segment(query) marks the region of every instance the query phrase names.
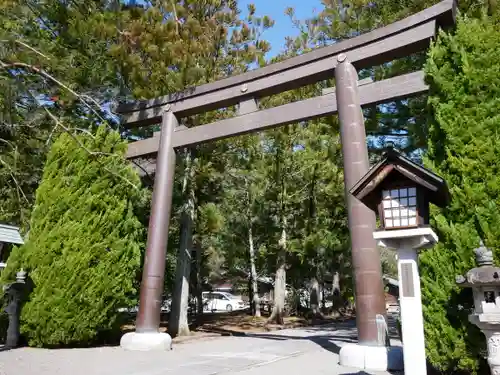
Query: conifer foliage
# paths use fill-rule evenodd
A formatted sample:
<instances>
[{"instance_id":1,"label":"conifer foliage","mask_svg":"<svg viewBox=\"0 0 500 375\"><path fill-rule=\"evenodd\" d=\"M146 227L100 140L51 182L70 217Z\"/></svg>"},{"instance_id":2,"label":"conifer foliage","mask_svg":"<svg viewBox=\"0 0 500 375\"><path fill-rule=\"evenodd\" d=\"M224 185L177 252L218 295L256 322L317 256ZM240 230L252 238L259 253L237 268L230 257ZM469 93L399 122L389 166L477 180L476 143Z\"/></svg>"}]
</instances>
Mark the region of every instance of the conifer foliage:
<instances>
[{"instance_id":1,"label":"conifer foliage","mask_svg":"<svg viewBox=\"0 0 500 375\"><path fill-rule=\"evenodd\" d=\"M455 286L455 275L462 274L474 266L473 248L478 247L480 237L493 250L497 261L499 256L500 234L500 157L500 138L498 132L500 120L500 24L497 18L485 16L481 19L459 19L455 34L441 34L430 52L426 67L427 79L430 85L430 96L429 101L434 121L430 124L427 163L448 182L453 202L442 212L434 215L434 225L441 241L435 248L422 254L420 259L427 354L428 358L433 365L444 372L455 373L465 370L469 373L477 370L484 352L485 338L467 319L472 307L472 297L470 291L461 290Z\"/></svg>"},{"instance_id":2,"label":"conifer foliage","mask_svg":"<svg viewBox=\"0 0 500 375\"><path fill-rule=\"evenodd\" d=\"M21 267L27 270L34 283L34 289L22 312L22 332L32 346L51 346L87 344L116 327L119 309L136 303L133 299L137 294L137 274L139 270L144 243L144 228L138 217L138 211L145 200L145 191L140 186L140 180L136 172L127 163L124 158L127 145L116 131L107 131L103 125L94 136L87 132L77 137L62 133L50 150L40 186L37 190L29 237L25 245L15 250L10 258L6 273L11 276Z\"/></svg>"}]
</instances>

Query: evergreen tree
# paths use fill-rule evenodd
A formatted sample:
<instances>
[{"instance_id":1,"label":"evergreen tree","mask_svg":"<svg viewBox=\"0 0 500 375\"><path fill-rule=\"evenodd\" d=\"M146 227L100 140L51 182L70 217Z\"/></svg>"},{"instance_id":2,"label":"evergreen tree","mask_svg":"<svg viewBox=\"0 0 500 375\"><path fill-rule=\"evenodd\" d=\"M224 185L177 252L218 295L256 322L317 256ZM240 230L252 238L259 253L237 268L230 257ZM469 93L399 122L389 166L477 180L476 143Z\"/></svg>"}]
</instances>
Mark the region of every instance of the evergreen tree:
<instances>
[{"instance_id":1,"label":"evergreen tree","mask_svg":"<svg viewBox=\"0 0 500 375\"><path fill-rule=\"evenodd\" d=\"M249 296L253 314L261 317L258 289L258 279L262 259L259 255L259 248L268 238L268 232L262 224L263 214L264 195L269 183L265 178L266 174L266 162L262 144L263 134L255 134L240 137L234 140L228 156L228 163L225 173L227 175L223 208L227 224L223 232L225 257L229 267L231 263L235 274L244 274L249 276L250 282Z\"/></svg>"},{"instance_id":2,"label":"evergreen tree","mask_svg":"<svg viewBox=\"0 0 500 375\"><path fill-rule=\"evenodd\" d=\"M37 190L35 205L31 219L31 228L26 244L13 251L3 277L10 277L22 267L29 272L34 284L34 289L22 312L22 332L27 338L30 345L41 346L73 345L91 342L116 327L119 309L135 303L137 274L140 268L145 232L143 226L137 217L138 210L142 208L147 197L146 191L141 188L138 175L124 159L127 144L121 140L119 134L101 126L94 137L88 132L76 137L64 133L57 139L50 150L40 186Z\"/></svg>"},{"instance_id":3,"label":"evergreen tree","mask_svg":"<svg viewBox=\"0 0 500 375\"><path fill-rule=\"evenodd\" d=\"M401 1L387 0L321 0L324 7L318 15L304 21L295 20L293 9L288 12L296 26L301 32L298 38L288 40L288 44L304 50L339 42L387 25L421 11L440 2L440 0L405 0ZM421 154L426 148L428 128L427 124L426 95L420 95L413 98L406 98L364 109L369 149L372 153L380 153L385 146L387 140L394 142L400 150L420 161ZM422 52L367 69L363 69L359 72L360 78L372 77L375 81L422 69L426 59L426 52ZM457 2L458 9L465 14L475 17L480 16L484 10L492 13L498 10L497 1L464 0Z\"/></svg>"},{"instance_id":4,"label":"evergreen tree","mask_svg":"<svg viewBox=\"0 0 500 375\"><path fill-rule=\"evenodd\" d=\"M460 18L455 35L441 33L435 45L431 48L425 70L430 87L429 101L434 119L430 125L427 164L448 182L452 198L452 203L441 212L434 212L433 226L439 235L440 243L433 249L422 254L420 259L427 353L430 362L443 372L456 373L462 370L477 371L483 352L485 339L466 319L472 308L472 297L470 292L460 290L455 284L455 275L463 274L475 265L473 249L478 247L480 237L494 251L495 259L499 260L500 236L500 179L500 138L498 134L500 119L500 24L498 18L484 16L480 19Z\"/></svg>"}]
</instances>

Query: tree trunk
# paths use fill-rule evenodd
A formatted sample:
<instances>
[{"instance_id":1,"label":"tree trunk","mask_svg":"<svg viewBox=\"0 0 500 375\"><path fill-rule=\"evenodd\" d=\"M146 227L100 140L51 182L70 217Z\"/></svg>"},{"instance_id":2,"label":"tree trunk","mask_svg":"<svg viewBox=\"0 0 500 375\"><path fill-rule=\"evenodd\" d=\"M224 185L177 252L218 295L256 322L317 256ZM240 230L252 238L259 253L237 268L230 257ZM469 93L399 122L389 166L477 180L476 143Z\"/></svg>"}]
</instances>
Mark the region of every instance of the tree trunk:
<instances>
[{"instance_id":1,"label":"tree trunk","mask_svg":"<svg viewBox=\"0 0 500 375\"><path fill-rule=\"evenodd\" d=\"M324 280L321 284L321 308L324 310L326 307L326 301L325 285Z\"/></svg>"},{"instance_id":2,"label":"tree trunk","mask_svg":"<svg viewBox=\"0 0 500 375\"><path fill-rule=\"evenodd\" d=\"M197 314L200 318L204 311L203 304L203 282L201 270L202 264L202 255L201 244L196 247L196 306Z\"/></svg>"},{"instance_id":3,"label":"tree trunk","mask_svg":"<svg viewBox=\"0 0 500 375\"><path fill-rule=\"evenodd\" d=\"M250 309L250 313L253 317L255 313L254 309L253 300L252 282L252 279L251 274L250 274L247 281L247 287L249 299Z\"/></svg>"},{"instance_id":4,"label":"tree trunk","mask_svg":"<svg viewBox=\"0 0 500 375\"><path fill-rule=\"evenodd\" d=\"M340 275L337 271L333 273L332 290L332 307L333 309L337 309L339 308L341 304L340 287Z\"/></svg>"},{"instance_id":5,"label":"tree trunk","mask_svg":"<svg viewBox=\"0 0 500 375\"><path fill-rule=\"evenodd\" d=\"M287 229L283 228L281 237L279 243L280 250L279 251L277 261L277 268L275 277L274 296L274 304L272 312L270 317L268 321L270 322L274 321L278 324L283 324L284 322L285 292L286 294L286 249L287 243L286 230Z\"/></svg>"},{"instance_id":6,"label":"tree trunk","mask_svg":"<svg viewBox=\"0 0 500 375\"><path fill-rule=\"evenodd\" d=\"M192 219L188 213L183 213L182 217L180 247L177 259L176 274L174 289L169 320L168 331L172 336L181 336L189 334L188 316L189 296L189 285L191 266L191 249L192 225Z\"/></svg>"},{"instance_id":7,"label":"tree trunk","mask_svg":"<svg viewBox=\"0 0 500 375\"><path fill-rule=\"evenodd\" d=\"M313 316L317 316L320 315L319 303L320 295L320 288L318 280L315 276L312 280L311 284L310 299L310 306Z\"/></svg>"},{"instance_id":8,"label":"tree trunk","mask_svg":"<svg viewBox=\"0 0 500 375\"><path fill-rule=\"evenodd\" d=\"M177 259L176 274L170 314L168 325L168 331L171 336L180 336L189 335L188 313L189 301L189 285L192 259L191 255L193 222L194 216L194 196L191 187L193 169L191 163L191 153L188 151L185 158L185 170L182 188L184 195L187 199L181 218L180 239L180 244Z\"/></svg>"},{"instance_id":9,"label":"tree trunk","mask_svg":"<svg viewBox=\"0 0 500 375\"><path fill-rule=\"evenodd\" d=\"M252 292L252 301L254 316L259 317L261 316L260 307L260 300L258 290L258 284L256 268L255 259L255 253L253 237L252 226L250 226L248 232L249 247L250 257L251 274Z\"/></svg>"}]
</instances>

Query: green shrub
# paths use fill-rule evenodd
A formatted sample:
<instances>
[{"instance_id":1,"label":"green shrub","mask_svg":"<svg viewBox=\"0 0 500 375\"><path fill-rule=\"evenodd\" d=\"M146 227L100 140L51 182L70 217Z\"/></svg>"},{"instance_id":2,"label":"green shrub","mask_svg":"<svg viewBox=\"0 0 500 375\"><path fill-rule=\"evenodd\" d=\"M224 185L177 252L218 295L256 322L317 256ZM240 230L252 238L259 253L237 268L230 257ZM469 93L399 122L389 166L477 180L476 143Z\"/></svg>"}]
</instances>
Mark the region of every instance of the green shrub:
<instances>
[{"instance_id":1,"label":"green shrub","mask_svg":"<svg viewBox=\"0 0 500 375\"><path fill-rule=\"evenodd\" d=\"M456 373L463 371L476 373L483 361L485 339L478 329L466 321L472 305L471 291L457 289L454 275L462 274L475 266L473 249L478 247L480 237L484 238L486 245L493 249L496 259L499 255L500 227L499 203L500 204L500 26L498 19L485 17L481 19L460 18L454 34L441 33L435 45L431 48L425 70L430 89L429 103L433 114L433 121L429 129L429 148L425 162L448 182L452 197L451 205L442 211L433 213L433 225L440 238L440 243L433 249L422 254L420 258L427 355L433 366L443 372Z\"/></svg>"},{"instance_id":2,"label":"green shrub","mask_svg":"<svg viewBox=\"0 0 500 375\"><path fill-rule=\"evenodd\" d=\"M100 127L95 136L87 134L74 137L64 132L52 146L45 166L42 180L36 193L36 200L31 219L30 230L25 245L13 251L4 274L11 279L22 266L28 272L34 283L34 289L22 311L22 332L31 346L86 345L116 328L119 308L131 306L135 301L137 293L137 279L144 243L145 230L137 216L137 211L145 202L146 193L140 186L140 180L137 174L124 158L127 145L116 132Z\"/></svg>"}]
</instances>

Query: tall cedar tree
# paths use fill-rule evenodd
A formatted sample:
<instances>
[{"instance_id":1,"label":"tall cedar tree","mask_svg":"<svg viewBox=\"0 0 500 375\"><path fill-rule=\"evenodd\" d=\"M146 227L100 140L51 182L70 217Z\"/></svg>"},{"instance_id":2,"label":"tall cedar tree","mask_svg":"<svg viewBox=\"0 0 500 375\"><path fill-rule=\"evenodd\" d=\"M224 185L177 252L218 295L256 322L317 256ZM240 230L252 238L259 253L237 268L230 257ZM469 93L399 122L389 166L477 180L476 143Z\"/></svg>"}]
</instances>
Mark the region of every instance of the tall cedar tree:
<instances>
[{"instance_id":1,"label":"tall cedar tree","mask_svg":"<svg viewBox=\"0 0 500 375\"><path fill-rule=\"evenodd\" d=\"M453 373L465 370L474 372L478 369L485 342L484 336L466 320L472 308L472 298L469 291L461 291L455 285L455 275L462 274L474 266L473 249L478 246L480 236L498 259L500 240L500 161L500 138L498 131L500 124L500 24L498 18L485 17L479 19L459 18L456 34L452 35L441 33L435 45L431 48L425 69L430 89L429 101L434 120L430 124L427 163L448 182L452 197L451 205L440 213L435 212L433 226L437 231L441 241L437 246L420 257L427 355L431 363L440 370Z\"/></svg>"},{"instance_id":2,"label":"tall cedar tree","mask_svg":"<svg viewBox=\"0 0 500 375\"><path fill-rule=\"evenodd\" d=\"M86 133L76 138L64 133L54 143L48 155L41 183L37 190L35 205L31 219L31 229L26 244L13 251L3 277L11 277L21 267L27 270L34 283L34 289L22 312L22 332L32 346L53 346L89 343L115 328L119 309L133 304L137 289L136 276L140 268L142 251L144 247L144 228L137 217L137 211L143 207L147 192L140 187L140 180L137 174L124 158L127 147L117 132L100 127L95 136Z\"/></svg>"},{"instance_id":3,"label":"tall cedar tree","mask_svg":"<svg viewBox=\"0 0 500 375\"><path fill-rule=\"evenodd\" d=\"M316 16L303 22L294 19L293 8L288 11L297 27L302 31L298 38L288 40L289 45L303 49L331 44L354 37L372 30L392 23L439 3L441 0L321 0L325 8ZM426 96L422 95L412 98L398 100L368 108L364 110L368 139L368 148L375 153L380 153L388 140L395 142L400 150L418 158L425 147L427 142L427 129ZM363 69L359 72L361 79L369 76L379 80L421 69L426 59L425 53L421 52L389 63L367 69ZM485 1L469 0L462 0L457 2L460 10L466 14L475 17L479 16L485 8L490 13L495 11L498 7L496 0Z\"/></svg>"}]
</instances>

